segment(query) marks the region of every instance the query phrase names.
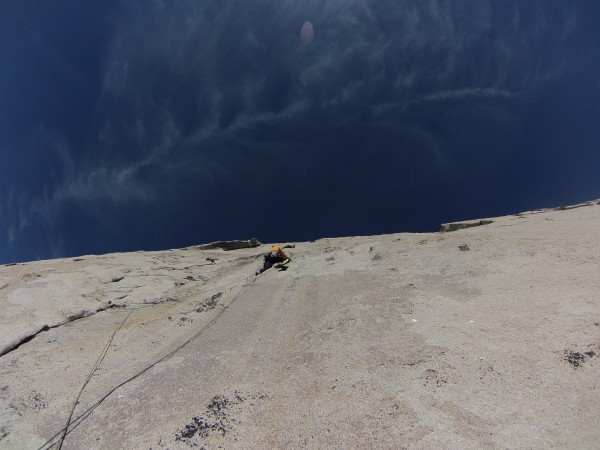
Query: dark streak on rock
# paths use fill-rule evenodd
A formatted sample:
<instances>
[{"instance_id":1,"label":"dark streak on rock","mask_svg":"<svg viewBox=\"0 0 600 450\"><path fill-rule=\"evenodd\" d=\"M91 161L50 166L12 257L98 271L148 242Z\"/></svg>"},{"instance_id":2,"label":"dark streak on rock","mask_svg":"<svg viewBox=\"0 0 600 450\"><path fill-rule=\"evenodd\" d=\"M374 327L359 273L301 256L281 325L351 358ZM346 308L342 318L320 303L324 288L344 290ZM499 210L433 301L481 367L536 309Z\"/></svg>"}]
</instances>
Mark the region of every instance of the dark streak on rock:
<instances>
[{"instance_id":1,"label":"dark streak on rock","mask_svg":"<svg viewBox=\"0 0 600 450\"><path fill-rule=\"evenodd\" d=\"M468 228L485 225L493 223L493 220L480 220L478 221L458 222L442 224L441 229L442 232L450 232L462 229Z\"/></svg>"},{"instance_id":2,"label":"dark streak on rock","mask_svg":"<svg viewBox=\"0 0 600 450\"><path fill-rule=\"evenodd\" d=\"M219 241L192 247L191 248L202 250L216 249L219 248L228 251L237 249L250 248L256 247L262 245L255 237L251 239L246 241L242 240L224 241Z\"/></svg>"},{"instance_id":3,"label":"dark streak on rock","mask_svg":"<svg viewBox=\"0 0 600 450\"><path fill-rule=\"evenodd\" d=\"M42 332L47 331L51 328L55 328L47 325L43 325L39 330L34 333L30 335L25 337L15 344L7 347L3 349L0 353L0 357L5 355L17 349L22 345L29 342L35 338L39 334Z\"/></svg>"},{"instance_id":4,"label":"dark streak on rock","mask_svg":"<svg viewBox=\"0 0 600 450\"><path fill-rule=\"evenodd\" d=\"M574 352L570 350L565 350L565 360L569 363L575 368L579 367L589 358L596 356L596 353L592 350L583 353L579 352Z\"/></svg>"},{"instance_id":5,"label":"dark streak on rock","mask_svg":"<svg viewBox=\"0 0 600 450\"><path fill-rule=\"evenodd\" d=\"M96 311L87 310L83 310L79 312L68 315L65 322L62 322L55 325L44 325L37 331L23 338L18 342L13 345L5 347L4 349L0 350L0 357L1 357L17 349L21 346L31 341L41 333L67 324L80 319L88 317L108 309L124 307L124 305L117 305L110 303L105 307L98 308Z\"/></svg>"},{"instance_id":6,"label":"dark streak on rock","mask_svg":"<svg viewBox=\"0 0 600 450\"><path fill-rule=\"evenodd\" d=\"M215 395L208 404L203 414L192 418L192 422L188 424L179 432L175 434L175 440L182 442L191 447L195 447L199 445L194 438L198 437L204 439L216 433L225 436L228 432L232 431L231 423L237 420L230 418L229 410L234 406L244 402L248 398L236 389L234 399L230 399L223 395ZM268 398L268 394L260 393L259 394L250 396L251 400L264 399Z\"/></svg>"},{"instance_id":7,"label":"dark streak on rock","mask_svg":"<svg viewBox=\"0 0 600 450\"><path fill-rule=\"evenodd\" d=\"M219 292L213 295L201 305L197 308L196 312L203 312L214 308L217 304L223 293Z\"/></svg>"},{"instance_id":8,"label":"dark streak on rock","mask_svg":"<svg viewBox=\"0 0 600 450\"><path fill-rule=\"evenodd\" d=\"M216 432L224 436L230 430L227 410L234 404L226 396L216 395L207 406L206 413L202 416L194 416L191 423L185 425L184 429L177 433L175 439L179 441L194 445L191 441L197 434L200 437L205 438Z\"/></svg>"}]
</instances>

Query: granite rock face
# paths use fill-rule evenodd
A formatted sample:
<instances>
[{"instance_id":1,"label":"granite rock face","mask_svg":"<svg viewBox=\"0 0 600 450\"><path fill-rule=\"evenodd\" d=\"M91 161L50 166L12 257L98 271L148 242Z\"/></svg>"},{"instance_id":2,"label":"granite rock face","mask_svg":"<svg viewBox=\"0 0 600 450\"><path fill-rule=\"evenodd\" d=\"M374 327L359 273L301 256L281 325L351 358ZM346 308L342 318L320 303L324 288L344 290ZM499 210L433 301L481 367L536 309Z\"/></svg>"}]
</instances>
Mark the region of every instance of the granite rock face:
<instances>
[{"instance_id":1,"label":"granite rock face","mask_svg":"<svg viewBox=\"0 0 600 450\"><path fill-rule=\"evenodd\" d=\"M397 234L288 243L293 261L286 272L272 269L256 277L264 249L248 245L198 246L177 250L115 254L0 266L0 448L56 448L73 406L77 400L63 444L64 449L149 448L436 448L595 448L600 440L600 391L596 388L600 374L600 241L600 206L597 201L575 206L533 211L492 219L484 226L460 227L451 233Z\"/></svg>"},{"instance_id":2,"label":"granite rock face","mask_svg":"<svg viewBox=\"0 0 600 450\"><path fill-rule=\"evenodd\" d=\"M263 244L255 238L248 240L241 240L221 241L213 242L208 244L204 244L191 248L195 248L201 250L222 249L227 251L232 250L236 250L244 248L250 248L257 247Z\"/></svg>"},{"instance_id":3,"label":"granite rock face","mask_svg":"<svg viewBox=\"0 0 600 450\"><path fill-rule=\"evenodd\" d=\"M475 221L457 222L442 224L441 227L441 232L450 232L462 229L474 227L478 226L487 225L494 222L491 220L477 220Z\"/></svg>"}]
</instances>

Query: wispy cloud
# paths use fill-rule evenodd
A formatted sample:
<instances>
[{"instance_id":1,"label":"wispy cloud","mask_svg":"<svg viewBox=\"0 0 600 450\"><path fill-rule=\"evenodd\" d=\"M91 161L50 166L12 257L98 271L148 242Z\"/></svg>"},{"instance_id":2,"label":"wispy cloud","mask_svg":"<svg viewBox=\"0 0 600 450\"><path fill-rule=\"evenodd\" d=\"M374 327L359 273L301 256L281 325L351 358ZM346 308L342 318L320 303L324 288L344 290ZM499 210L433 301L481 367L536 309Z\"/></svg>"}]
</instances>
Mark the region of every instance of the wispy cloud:
<instances>
[{"instance_id":1,"label":"wispy cloud","mask_svg":"<svg viewBox=\"0 0 600 450\"><path fill-rule=\"evenodd\" d=\"M433 93L414 100L412 103L445 101L452 100L462 100L467 98L476 99L488 99L503 98L508 99L517 97L520 94L513 92L491 88L474 88L470 89L459 89L442 91Z\"/></svg>"},{"instance_id":2,"label":"wispy cloud","mask_svg":"<svg viewBox=\"0 0 600 450\"><path fill-rule=\"evenodd\" d=\"M425 116L431 105L448 113L465 110L486 112L489 105L526 97L549 81L559 79L572 68L565 49L580 20L575 6L546 6L545 2L447 1L387 0L280 1L258 5L250 2L132 1L122 4L111 22L113 30L99 74L102 81L85 143L43 124L38 139L30 144L32 160L52 159L53 173L41 176L36 185L3 190L7 202L0 210L7 243L15 246L29 227L37 226L55 237L62 232L55 227L68 205L75 205L93 216L102 218L106 205L124 209L136 204L149 209L186 193L198 200L220 196L223 186L234 185L236 178L247 176L249 163L264 164L285 161L281 148L312 148L316 137L325 135L329 143L318 150L331 155L289 164L290 169L301 165L309 175L321 176L317 162L337 160L336 147L346 148L347 135L360 127L366 141L354 150L370 155L369 139L381 139L390 155L381 155L381 161L417 160L435 167L459 167L448 127L436 117ZM299 31L307 19L313 24L314 36L310 44L303 44Z\"/></svg>"}]
</instances>

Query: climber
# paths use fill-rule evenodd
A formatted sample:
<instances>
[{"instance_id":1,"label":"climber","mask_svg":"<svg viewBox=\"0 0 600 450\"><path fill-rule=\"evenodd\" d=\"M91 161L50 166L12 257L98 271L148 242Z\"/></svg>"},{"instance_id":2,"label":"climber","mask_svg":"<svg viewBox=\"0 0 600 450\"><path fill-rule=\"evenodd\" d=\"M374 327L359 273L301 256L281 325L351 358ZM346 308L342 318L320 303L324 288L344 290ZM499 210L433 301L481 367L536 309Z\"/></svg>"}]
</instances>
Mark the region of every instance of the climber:
<instances>
[{"instance_id":1,"label":"climber","mask_svg":"<svg viewBox=\"0 0 600 450\"><path fill-rule=\"evenodd\" d=\"M280 268L280 270L285 270L284 266L289 263L291 259L283 250L279 245L274 245L269 252L264 255L264 260L262 269L257 270L256 275L258 275L263 272L274 266Z\"/></svg>"}]
</instances>

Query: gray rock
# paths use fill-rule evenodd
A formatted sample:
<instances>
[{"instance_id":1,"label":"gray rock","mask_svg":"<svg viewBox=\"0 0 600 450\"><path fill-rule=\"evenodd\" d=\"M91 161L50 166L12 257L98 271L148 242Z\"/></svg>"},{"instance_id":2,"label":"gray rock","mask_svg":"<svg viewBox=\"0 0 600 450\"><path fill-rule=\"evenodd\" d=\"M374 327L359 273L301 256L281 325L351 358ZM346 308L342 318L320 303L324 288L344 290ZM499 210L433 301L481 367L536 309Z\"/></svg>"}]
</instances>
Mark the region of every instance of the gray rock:
<instances>
[{"instance_id":1,"label":"gray rock","mask_svg":"<svg viewBox=\"0 0 600 450\"><path fill-rule=\"evenodd\" d=\"M441 232L450 232L462 229L486 225L493 223L493 220L479 220L475 221L470 221L460 222L446 223L441 225Z\"/></svg>"},{"instance_id":2,"label":"gray rock","mask_svg":"<svg viewBox=\"0 0 600 450\"><path fill-rule=\"evenodd\" d=\"M219 248L227 251L239 249L251 248L259 246L263 244L255 238L251 238L253 239L247 240L216 241L211 243L191 247L195 249L206 250L215 249Z\"/></svg>"}]
</instances>

